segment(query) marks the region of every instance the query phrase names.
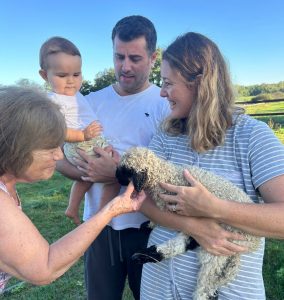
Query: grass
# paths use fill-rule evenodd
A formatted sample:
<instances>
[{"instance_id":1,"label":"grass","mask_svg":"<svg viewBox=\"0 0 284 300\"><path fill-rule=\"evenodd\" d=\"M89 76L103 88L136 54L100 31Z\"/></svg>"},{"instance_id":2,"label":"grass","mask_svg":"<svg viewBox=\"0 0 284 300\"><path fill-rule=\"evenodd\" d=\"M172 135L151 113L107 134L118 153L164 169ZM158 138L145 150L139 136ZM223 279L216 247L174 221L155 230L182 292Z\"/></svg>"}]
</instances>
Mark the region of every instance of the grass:
<instances>
[{"instance_id":1,"label":"grass","mask_svg":"<svg viewBox=\"0 0 284 300\"><path fill-rule=\"evenodd\" d=\"M280 128L276 130L275 129L275 133L276 135L283 144L284 144L284 128Z\"/></svg>"},{"instance_id":2,"label":"grass","mask_svg":"<svg viewBox=\"0 0 284 300\"><path fill-rule=\"evenodd\" d=\"M284 112L284 102L274 102L270 103L258 103L254 104L244 105L245 110L247 114L265 113L278 112Z\"/></svg>"},{"instance_id":3,"label":"grass","mask_svg":"<svg viewBox=\"0 0 284 300\"><path fill-rule=\"evenodd\" d=\"M43 236L51 243L55 241L65 234L75 228L72 222L64 216L64 212L67 206L69 192L72 182L59 174L55 173L51 180L30 185L26 184L19 184L17 188L23 204L23 209L37 227ZM83 259L81 258L74 266L59 279L47 286L34 286L16 279L10 280L7 291L0 299L7 300L46 300L59 299L63 300L76 299L74 300L86 299L86 293L84 288ZM268 300L275 300L284 299L284 241L272 240L268 239L266 244L263 273ZM124 292L123 300L134 300L127 285ZM280 127L276 132L276 134L284 144L284 130Z\"/></svg>"},{"instance_id":4,"label":"grass","mask_svg":"<svg viewBox=\"0 0 284 300\"><path fill-rule=\"evenodd\" d=\"M276 113L274 112L280 113L284 113L284 101L282 102L262 103L247 104L243 105L247 114L268 113ZM271 116L267 115L269 116L257 116L256 118L270 125L269 123L273 122L272 126L270 127L273 129L277 129L282 126L284 127L284 116L282 115L275 115Z\"/></svg>"}]
</instances>

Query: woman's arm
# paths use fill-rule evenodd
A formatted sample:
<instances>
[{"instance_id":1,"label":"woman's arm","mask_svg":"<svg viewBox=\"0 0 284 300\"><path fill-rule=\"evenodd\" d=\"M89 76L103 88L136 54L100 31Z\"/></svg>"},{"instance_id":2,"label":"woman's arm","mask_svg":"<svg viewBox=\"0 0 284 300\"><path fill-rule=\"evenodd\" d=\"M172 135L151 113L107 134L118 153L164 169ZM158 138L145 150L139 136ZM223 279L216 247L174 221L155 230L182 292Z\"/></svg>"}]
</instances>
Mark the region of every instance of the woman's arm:
<instances>
[{"instance_id":1,"label":"woman's arm","mask_svg":"<svg viewBox=\"0 0 284 300\"><path fill-rule=\"evenodd\" d=\"M84 223L51 245L44 239L36 228L24 213L17 207L9 196L0 190L1 203L0 216L0 269L14 276L21 278L34 284L48 284L64 273L71 265L75 263L102 230L110 221L114 217L120 214L135 211L139 208L145 197L143 193L137 195L133 195L133 187L131 183L123 194L116 197L94 216Z\"/></svg>"},{"instance_id":2,"label":"woman's arm","mask_svg":"<svg viewBox=\"0 0 284 300\"><path fill-rule=\"evenodd\" d=\"M181 231L191 236L207 251L215 255L231 255L238 252L246 252L247 248L233 243L232 240L241 240L245 239L241 235L224 230L214 219L189 217L166 211L161 211L150 198L146 198L141 207L140 211L144 213L149 218L154 222L159 225Z\"/></svg>"},{"instance_id":3,"label":"woman's arm","mask_svg":"<svg viewBox=\"0 0 284 300\"><path fill-rule=\"evenodd\" d=\"M177 212L184 215L189 216L212 218L217 222L227 224L241 229L251 234L274 238L284 238L284 175L278 176L268 181L260 186L259 190L265 202L264 204L250 204L240 203L232 201L228 201L220 199L211 194L203 185L198 182L190 175L188 171L185 171L185 175L191 186L189 187L179 187L166 184L162 184L163 188L178 194L176 196L160 195L165 201L170 202L177 203Z\"/></svg>"},{"instance_id":4,"label":"woman's arm","mask_svg":"<svg viewBox=\"0 0 284 300\"><path fill-rule=\"evenodd\" d=\"M226 200L223 206L223 210L219 210L216 215L216 218L222 222L232 225L253 234L266 237L284 239L284 175L281 175L270 180L261 185L259 188L260 193L265 203L261 204L244 204L232 203Z\"/></svg>"}]
</instances>

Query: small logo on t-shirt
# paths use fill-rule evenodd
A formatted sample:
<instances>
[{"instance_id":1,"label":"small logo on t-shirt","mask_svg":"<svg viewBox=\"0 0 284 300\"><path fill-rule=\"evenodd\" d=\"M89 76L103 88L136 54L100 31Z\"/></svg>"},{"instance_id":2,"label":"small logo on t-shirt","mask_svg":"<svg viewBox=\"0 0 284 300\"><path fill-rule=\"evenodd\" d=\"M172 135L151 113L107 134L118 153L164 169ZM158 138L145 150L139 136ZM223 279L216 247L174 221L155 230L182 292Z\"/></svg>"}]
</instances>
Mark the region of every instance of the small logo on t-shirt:
<instances>
[{"instance_id":1,"label":"small logo on t-shirt","mask_svg":"<svg viewBox=\"0 0 284 300\"><path fill-rule=\"evenodd\" d=\"M149 113L145 112L145 116L148 117L149 117Z\"/></svg>"}]
</instances>

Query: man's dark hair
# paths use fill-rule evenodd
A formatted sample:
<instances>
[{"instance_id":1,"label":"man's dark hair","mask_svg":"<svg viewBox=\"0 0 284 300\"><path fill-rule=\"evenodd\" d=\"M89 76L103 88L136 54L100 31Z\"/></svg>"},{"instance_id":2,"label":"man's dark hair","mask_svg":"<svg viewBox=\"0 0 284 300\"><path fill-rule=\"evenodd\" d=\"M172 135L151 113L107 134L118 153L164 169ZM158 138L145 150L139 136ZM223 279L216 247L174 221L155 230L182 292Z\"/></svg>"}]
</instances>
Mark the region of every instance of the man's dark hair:
<instances>
[{"instance_id":1,"label":"man's dark hair","mask_svg":"<svg viewBox=\"0 0 284 300\"><path fill-rule=\"evenodd\" d=\"M128 42L140 37L145 37L147 48L147 50L150 55L154 53L156 49L157 36L155 28L152 22L148 19L142 16L138 15L129 16L125 17L116 23L115 27L113 28L112 35L112 41L114 42L116 35L120 40L124 42Z\"/></svg>"}]
</instances>

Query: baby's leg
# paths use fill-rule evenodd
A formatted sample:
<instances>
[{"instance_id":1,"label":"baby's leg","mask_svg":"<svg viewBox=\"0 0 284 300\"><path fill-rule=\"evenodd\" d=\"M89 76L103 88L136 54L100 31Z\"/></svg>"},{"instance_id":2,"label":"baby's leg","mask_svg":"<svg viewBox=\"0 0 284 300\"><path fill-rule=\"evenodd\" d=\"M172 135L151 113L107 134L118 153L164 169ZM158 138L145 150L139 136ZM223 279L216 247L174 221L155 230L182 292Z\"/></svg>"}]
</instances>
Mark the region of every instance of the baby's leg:
<instances>
[{"instance_id":1,"label":"baby's leg","mask_svg":"<svg viewBox=\"0 0 284 300\"><path fill-rule=\"evenodd\" d=\"M100 209L105 206L108 202L118 195L120 190L120 184L116 183L111 183L113 184L105 184L103 188L102 195L100 202Z\"/></svg>"},{"instance_id":2,"label":"baby's leg","mask_svg":"<svg viewBox=\"0 0 284 300\"><path fill-rule=\"evenodd\" d=\"M93 184L89 182L78 181L74 181L70 192L69 203L65 213L66 216L72 219L75 224L78 225L80 224L79 211L80 204L85 194L91 186Z\"/></svg>"}]
</instances>

